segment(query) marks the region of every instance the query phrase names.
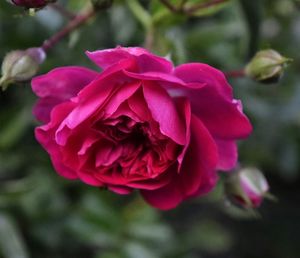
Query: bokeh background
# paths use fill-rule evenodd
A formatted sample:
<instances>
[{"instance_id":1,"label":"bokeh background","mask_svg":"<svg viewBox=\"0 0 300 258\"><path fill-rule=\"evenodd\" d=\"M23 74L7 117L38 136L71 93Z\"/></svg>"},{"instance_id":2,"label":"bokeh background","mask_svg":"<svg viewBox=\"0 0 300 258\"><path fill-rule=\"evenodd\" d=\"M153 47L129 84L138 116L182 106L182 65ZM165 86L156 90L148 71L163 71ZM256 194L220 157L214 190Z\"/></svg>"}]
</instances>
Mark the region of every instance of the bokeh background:
<instances>
[{"instance_id":1,"label":"bokeh background","mask_svg":"<svg viewBox=\"0 0 300 258\"><path fill-rule=\"evenodd\" d=\"M262 258L300 258L300 179L300 30L299 1L285 0L234 0L218 9L212 9L195 17L187 17L171 13L156 0L148 1L139 1L155 19L153 51L161 55L170 54L175 64L191 61L205 62L224 71L242 68L258 49L271 48L294 60L279 83L266 85L256 83L246 78L229 79L237 97L242 99L245 111L254 125L254 132L250 138L240 143L240 164L259 167L265 174L271 186L271 193L277 197L277 202L264 202L257 212L261 215L254 217L243 211L228 205L224 197L222 183L207 197L187 201L174 210L162 212L150 207L136 194L129 196L120 196L88 186L76 181L68 181L58 176L53 169L48 156L34 139L33 131L37 123L30 112L36 99L29 84L13 85L6 91L0 93L0 258L7 258ZM84 51L115 47L117 45L131 46L142 45L145 37L145 30L131 9L129 1L116 1L110 9L99 13L97 17L62 41L50 52L39 73L44 73L55 67L65 65L81 65L95 68L85 56ZM0 60L11 50L38 46L66 23L66 19L50 8L40 11L34 16L25 15L22 9L16 8L2 0L0 4ZM87 1L83 0L60 1L74 12L80 10Z\"/></svg>"}]
</instances>

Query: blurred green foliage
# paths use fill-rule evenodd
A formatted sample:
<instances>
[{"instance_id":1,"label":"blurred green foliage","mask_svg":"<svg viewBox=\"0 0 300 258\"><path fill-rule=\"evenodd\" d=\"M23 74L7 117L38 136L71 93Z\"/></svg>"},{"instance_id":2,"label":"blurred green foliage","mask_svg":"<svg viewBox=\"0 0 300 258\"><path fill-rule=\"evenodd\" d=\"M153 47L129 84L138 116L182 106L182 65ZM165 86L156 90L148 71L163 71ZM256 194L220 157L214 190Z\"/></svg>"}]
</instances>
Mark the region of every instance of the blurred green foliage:
<instances>
[{"instance_id":1,"label":"blurred green foliage","mask_svg":"<svg viewBox=\"0 0 300 258\"><path fill-rule=\"evenodd\" d=\"M156 258L258 258L262 257L279 258L296 258L300 256L299 236L300 226L300 165L299 161L300 151L300 58L299 54L300 30L299 1L285 0L268 0L260 1L234 0L216 9L210 9L208 13L198 13L192 17L172 13L157 1L139 1L147 11L146 18L134 12L131 2L118 0L109 10L101 12L94 20L73 33L50 52L46 61L41 68L42 74L57 66L68 65L82 65L95 68L84 55L84 51L113 47L117 45L143 45L146 31L154 35L153 50L158 54L171 56L176 64L190 61L205 62L225 71L241 68L258 49L273 48L295 60L277 85L261 85L244 78L230 80L237 97L243 100L245 112L250 116L254 126L252 137L240 143L240 160L243 165L252 165L261 168L269 179L272 193L279 198L278 203L264 203L260 210L261 218L256 219L241 211L226 206L221 185L211 194L205 198L188 201L173 211L160 212L146 205L138 195L121 196L84 185L80 182L64 180L55 173L46 154L34 139L33 131L37 124L32 117L31 109L35 99L29 84L17 85L0 94L0 258L7 258ZM34 17L26 15L23 11L1 0L0 7L0 55L1 59L10 50L39 46L43 41L66 23L66 19L50 8L38 12ZM60 1L75 13L86 4L86 0Z\"/></svg>"}]
</instances>

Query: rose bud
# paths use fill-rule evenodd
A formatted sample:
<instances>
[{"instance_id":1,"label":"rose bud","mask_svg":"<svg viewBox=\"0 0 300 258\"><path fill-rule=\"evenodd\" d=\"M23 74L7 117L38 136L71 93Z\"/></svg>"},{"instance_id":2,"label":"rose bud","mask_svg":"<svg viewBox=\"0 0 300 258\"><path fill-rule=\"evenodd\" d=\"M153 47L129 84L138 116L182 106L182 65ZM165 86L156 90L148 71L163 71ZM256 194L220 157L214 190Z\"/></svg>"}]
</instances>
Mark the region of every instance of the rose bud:
<instances>
[{"instance_id":1,"label":"rose bud","mask_svg":"<svg viewBox=\"0 0 300 258\"><path fill-rule=\"evenodd\" d=\"M232 202L237 204L245 208L256 208L260 206L264 198L271 196L268 192L269 188L268 182L261 171L255 168L243 168L234 173L230 175L225 185L225 188L228 196L232 201Z\"/></svg>"},{"instance_id":2,"label":"rose bud","mask_svg":"<svg viewBox=\"0 0 300 258\"><path fill-rule=\"evenodd\" d=\"M274 50L270 49L266 49L268 50L263 50L258 52L252 59L248 64L245 69L246 75L250 77L259 82L266 83L272 83L278 81L282 75L287 64L291 62L291 59L283 57L283 56Z\"/></svg>"},{"instance_id":3,"label":"rose bud","mask_svg":"<svg viewBox=\"0 0 300 258\"><path fill-rule=\"evenodd\" d=\"M2 63L2 76L0 80L0 85L4 91L10 83L19 82L25 82L29 80L34 76L35 76L38 70L40 65L44 60L46 56L45 51L41 48L30 48L24 51L20 50L16 50L8 53L5 57Z\"/></svg>"},{"instance_id":4,"label":"rose bud","mask_svg":"<svg viewBox=\"0 0 300 258\"><path fill-rule=\"evenodd\" d=\"M10 3L15 5L18 6L28 8L41 8L47 5L47 4L56 2L56 0L9 0Z\"/></svg>"},{"instance_id":5,"label":"rose bud","mask_svg":"<svg viewBox=\"0 0 300 258\"><path fill-rule=\"evenodd\" d=\"M237 158L237 140L248 136L252 129L250 122L243 112L241 102L233 98L232 89L221 71L202 63L187 63L176 67L167 59L154 55L145 49L136 47L130 48L116 47L118 48L91 52L87 52L88 57L102 69L101 73L86 68L73 66L57 68L32 80L32 89L39 98L33 113L44 124L36 128L35 134L36 138L50 155L53 165L58 174L68 179L78 179L87 184L97 187L104 187L118 194L128 194L138 189L146 201L155 207L165 210L173 208L186 199L208 193L214 188L218 179L217 170L230 170L236 166Z\"/></svg>"}]
</instances>

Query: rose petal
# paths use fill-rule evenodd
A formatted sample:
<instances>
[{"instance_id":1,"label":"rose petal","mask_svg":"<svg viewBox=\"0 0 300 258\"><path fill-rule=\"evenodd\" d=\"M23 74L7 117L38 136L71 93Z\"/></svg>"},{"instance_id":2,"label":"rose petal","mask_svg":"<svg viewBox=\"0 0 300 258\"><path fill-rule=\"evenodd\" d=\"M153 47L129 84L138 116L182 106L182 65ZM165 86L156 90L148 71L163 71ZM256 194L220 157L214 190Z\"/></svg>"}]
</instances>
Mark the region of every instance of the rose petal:
<instances>
[{"instance_id":1,"label":"rose petal","mask_svg":"<svg viewBox=\"0 0 300 258\"><path fill-rule=\"evenodd\" d=\"M111 116L118 108L121 104L131 97L140 87L141 86L141 82L137 81L139 82L135 82L129 83L120 88L110 99L105 106L104 108L103 106L103 111L107 116Z\"/></svg>"},{"instance_id":2,"label":"rose petal","mask_svg":"<svg viewBox=\"0 0 300 258\"><path fill-rule=\"evenodd\" d=\"M130 109L138 116L140 120L144 121L148 121L152 120L152 117L146 102L143 95L143 91L141 90L139 90L129 98L127 102Z\"/></svg>"},{"instance_id":3,"label":"rose petal","mask_svg":"<svg viewBox=\"0 0 300 258\"><path fill-rule=\"evenodd\" d=\"M79 170L80 171L77 171L78 176L82 182L83 182L89 185L97 187L101 187L105 186L105 184L101 182L101 181L96 178L95 177L93 174L90 174L85 171L86 172L83 172Z\"/></svg>"},{"instance_id":4,"label":"rose petal","mask_svg":"<svg viewBox=\"0 0 300 258\"><path fill-rule=\"evenodd\" d=\"M151 191L143 190L141 192L146 201L155 207L164 210L175 208L180 202L196 193L206 193L214 187L217 180L217 175L215 169L218 159L217 148L212 137L201 121L193 114L191 122L191 141L183 162L181 170L179 174L174 172L173 177L169 184L159 189Z\"/></svg>"},{"instance_id":5,"label":"rose petal","mask_svg":"<svg viewBox=\"0 0 300 258\"><path fill-rule=\"evenodd\" d=\"M206 189L209 186L210 189L215 185L217 177L215 169L218 161L218 152L216 144L214 140L209 132L199 118L192 114L191 123L191 137L190 144L184 159L181 170L179 174L181 188L185 195L185 196L189 196L205 186Z\"/></svg>"},{"instance_id":6,"label":"rose petal","mask_svg":"<svg viewBox=\"0 0 300 258\"><path fill-rule=\"evenodd\" d=\"M38 100L33 109L33 114L37 120L42 121L40 122L48 123L50 120L50 114L53 107L61 103L62 102L60 99L53 97L45 97Z\"/></svg>"},{"instance_id":7,"label":"rose petal","mask_svg":"<svg viewBox=\"0 0 300 258\"><path fill-rule=\"evenodd\" d=\"M173 100L163 88L157 84L147 81L149 82L144 82L143 89L145 99L152 114L154 120L159 123L161 132L165 135L169 137L177 143L181 145L186 145L186 136L185 123L180 120L179 115L177 111Z\"/></svg>"},{"instance_id":8,"label":"rose petal","mask_svg":"<svg viewBox=\"0 0 300 258\"><path fill-rule=\"evenodd\" d=\"M178 169L178 171L180 171L183 159L185 155L189 145L190 141L190 132L191 114L191 110L190 103L186 98L182 97L176 97L178 98L174 98L175 104L176 102L177 109L181 117L181 120L184 121L186 130L186 143L182 151L178 157L177 160L179 164Z\"/></svg>"},{"instance_id":9,"label":"rose petal","mask_svg":"<svg viewBox=\"0 0 300 258\"><path fill-rule=\"evenodd\" d=\"M134 59L138 67L138 71L140 72L155 71L159 71L167 73L171 72L173 67L171 63L167 60L158 56L156 56L149 52L145 49L137 47L132 47L126 48L122 47L118 47L113 49L102 50L91 52L87 51L86 53L89 58L96 64L100 67L104 69L117 64L121 61L125 59Z\"/></svg>"},{"instance_id":10,"label":"rose petal","mask_svg":"<svg viewBox=\"0 0 300 258\"><path fill-rule=\"evenodd\" d=\"M105 115L113 113L121 104L137 90L140 85L140 82L132 83L127 85L123 87L119 86L120 87L114 89L111 87L110 80L106 81L102 79L101 83L96 80L81 92L78 97L78 102L76 106L59 127L56 133L56 141L61 145L65 145L67 140L68 136L74 128L84 121L90 116L94 113L103 105L102 111ZM92 94L91 90L94 90L93 96ZM98 86L97 90L94 86ZM111 95L112 95L112 99L109 99ZM114 93L111 92L114 90Z\"/></svg>"},{"instance_id":11,"label":"rose petal","mask_svg":"<svg viewBox=\"0 0 300 258\"><path fill-rule=\"evenodd\" d=\"M95 159L95 165L96 167L105 166L109 166L114 162L121 156L122 152L122 147L121 145L117 146L114 146L113 142L103 141L99 147L99 148L97 151Z\"/></svg>"},{"instance_id":12,"label":"rose petal","mask_svg":"<svg viewBox=\"0 0 300 258\"><path fill-rule=\"evenodd\" d=\"M62 162L62 157L59 146L55 143L54 138L54 133L53 128L55 128L69 111L73 108L73 103L69 102L64 103L60 104L54 108L51 114L51 123L43 126L37 127L35 130L35 137L48 153L50 154L53 165L56 171L62 176L69 179L74 179L78 178L76 172L65 166Z\"/></svg>"},{"instance_id":13,"label":"rose petal","mask_svg":"<svg viewBox=\"0 0 300 258\"><path fill-rule=\"evenodd\" d=\"M186 82L194 82L205 83L206 85L200 89L185 88L185 95L190 99L192 107L192 112L197 115L209 130L213 136L222 139L230 139L245 138L251 133L252 127L247 117L242 113L240 105L238 101L232 99L232 89L226 81L224 75L219 71L205 64L196 64L192 63L179 66L176 68L174 74Z\"/></svg>"},{"instance_id":14,"label":"rose petal","mask_svg":"<svg viewBox=\"0 0 300 258\"><path fill-rule=\"evenodd\" d=\"M132 189L125 186L120 186L110 185L109 184L108 189L118 194L125 195L130 194L132 191Z\"/></svg>"},{"instance_id":15,"label":"rose petal","mask_svg":"<svg viewBox=\"0 0 300 258\"><path fill-rule=\"evenodd\" d=\"M227 171L233 169L236 165L238 156L237 145L235 141L229 140L223 140L217 139L215 140L218 148L219 158L217 169Z\"/></svg>"},{"instance_id":16,"label":"rose petal","mask_svg":"<svg viewBox=\"0 0 300 258\"><path fill-rule=\"evenodd\" d=\"M208 85L212 87L221 95L228 100L232 100L233 95L232 94L232 89L226 80L224 74L220 71L206 64L200 63L186 63L188 64L183 64L176 67L174 71L174 75L187 83L200 83Z\"/></svg>"},{"instance_id":17,"label":"rose petal","mask_svg":"<svg viewBox=\"0 0 300 258\"><path fill-rule=\"evenodd\" d=\"M185 86L187 85L184 81L177 77L171 74L163 73L159 71L160 72L146 72L142 73L138 72L133 72L124 70L124 73L128 76L132 78L143 80L154 81L160 81L169 83L168 86L172 85L173 87L176 86L180 85L181 86Z\"/></svg>"},{"instance_id":18,"label":"rose petal","mask_svg":"<svg viewBox=\"0 0 300 258\"><path fill-rule=\"evenodd\" d=\"M48 122L50 118L50 113L53 107L58 104L75 96L80 90L91 82L97 75L97 73L89 69L81 67L69 66L71 67L66 67L58 68L54 69L47 74L35 77L32 81L32 88L36 95L41 98L37 104L34 109L34 115L36 115L37 119L44 122Z\"/></svg>"},{"instance_id":19,"label":"rose petal","mask_svg":"<svg viewBox=\"0 0 300 258\"><path fill-rule=\"evenodd\" d=\"M173 179L173 181L165 186L152 191L150 190L141 190L141 193L143 197L147 202L153 206L162 210L168 210L174 208L182 201L183 201L183 193L182 195L181 190L178 186L177 181ZM177 173L175 167L174 169L174 173Z\"/></svg>"}]
</instances>

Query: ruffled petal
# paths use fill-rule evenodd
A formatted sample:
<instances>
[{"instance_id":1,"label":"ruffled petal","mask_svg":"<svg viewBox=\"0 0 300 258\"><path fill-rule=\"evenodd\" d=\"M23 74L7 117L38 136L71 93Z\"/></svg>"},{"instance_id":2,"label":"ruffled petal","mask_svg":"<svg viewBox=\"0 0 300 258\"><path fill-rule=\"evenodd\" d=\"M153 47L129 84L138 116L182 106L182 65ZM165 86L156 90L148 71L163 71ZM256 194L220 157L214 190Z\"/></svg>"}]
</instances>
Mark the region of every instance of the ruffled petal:
<instances>
[{"instance_id":1,"label":"ruffled petal","mask_svg":"<svg viewBox=\"0 0 300 258\"><path fill-rule=\"evenodd\" d=\"M47 74L35 77L32 81L32 88L36 95L40 97L39 101L35 107L33 112L37 119L45 123L49 121L50 117L50 113L53 107L58 104L71 98L77 95L78 92L92 81L97 75L97 73L89 69L81 67L69 66L71 67L66 67L58 68L54 69Z\"/></svg>"},{"instance_id":2,"label":"ruffled petal","mask_svg":"<svg viewBox=\"0 0 300 258\"><path fill-rule=\"evenodd\" d=\"M69 111L73 108L73 103L69 102L65 102L60 104L54 108L51 114L51 123L35 128L35 136L38 141L44 148L48 152L51 157L52 163L57 173L66 178L70 179L74 179L78 178L76 172L69 168L64 165L62 161L62 155L59 147L54 140L54 130L55 128Z\"/></svg>"},{"instance_id":3,"label":"ruffled petal","mask_svg":"<svg viewBox=\"0 0 300 258\"><path fill-rule=\"evenodd\" d=\"M179 203L183 201L183 195L180 188L179 189L178 184L176 180L172 180L171 183L170 183L165 186L152 191L148 190L141 190L141 193L144 199L151 205L159 209L164 210L168 210L176 207ZM173 173L177 173L175 168Z\"/></svg>"},{"instance_id":4,"label":"ruffled petal","mask_svg":"<svg viewBox=\"0 0 300 258\"><path fill-rule=\"evenodd\" d=\"M236 165L238 157L237 145L235 141L229 140L221 140L217 139L216 141L215 139L218 148L219 158L217 169L221 170L226 171L232 170Z\"/></svg>"},{"instance_id":5,"label":"ruffled petal","mask_svg":"<svg viewBox=\"0 0 300 258\"><path fill-rule=\"evenodd\" d=\"M140 85L140 82L131 83L125 86L113 87L111 86L111 82L109 79L108 81L102 80L101 83L96 80L83 91L79 94L78 98L78 102L76 106L72 111L61 124L58 129L56 133L56 140L60 145L64 145L71 131L81 123L93 114L102 106L102 110L103 116L110 114L116 111L118 107L138 89ZM115 92L112 94L113 90Z\"/></svg>"},{"instance_id":6,"label":"ruffled petal","mask_svg":"<svg viewBox=\"0 0 300 258\"><path fill-rule=\"evenodd\" d=\"M173 98L175 103L176 103L177 109L181 117L181 120L185 123L186 133L186 143L182 151L178 157L177 160L179 165L178 167L178 171L180 171L183 160L189 145L190 141L190 137L191 131L190 132L191 114L191 110L190 103L187 98L181 97L175 97L177 98Z\"/></svg>"},{"instance_id":7,"label":"ruffled petal","mask_svg":"<svg viewBox=\"0 0 300 258\"><path fill-rule=\"evenodd\" d=\"M190 99L192 107L192 112L198 116L214 137L222 139L235 139L247 137L252 131L252 127L247 117L243 113L241 107L240 102L232 98L232 90L222 73L216 69L204 64L197 64L192 63L179 66L176 68L174 74L183 80L189 83L205 83L205 86L198 89L186 87L182 93Z\"/></svg>"},{"instance_id":8,"label":"ruffled petal","mask_svg":"<svg viewBox=\"0 0 300 258\"><path fill-rule=\"evenodd\" d=\"M127 47L129 48L122 47L118 47L113 49L100 50L92 52L87 51L86 54L95 64L104 69L117 64L121 61L123 61L126 59L134 59L138 67L138 72L158 71L168 73L173 69L173 65L167 60L161 57L154 55L145 49L138 47Z\"/></svg>"},{"instance_id":9,"label":"ruffled petal","mask_svg":"<svg viewBox=\"0 0 300 258\"><path fill-rule=\"evenodd\" d=\"M174 71L174 75L187 83L200 83L208 85L212 87L221 95L228 100L232 100L233 95L232 94L232 88L228 83L223 73L220 71L206 64L200 63L186 63L188 64L183 64L176 67Z\"/></svg>"},{"instance_id":10,"label":"ruffled petal","mask_svg":"<svg viewBox=\"0 0 300 258\"><path fill-rule=\"evenodd\" d=\"M132 189L125 186L120 186L110 185L109 184L108 189L118 194L124 195L129 194L132 192Z\"/></svg>"},{"instance_id":11,"label":"ruffled petal","mask_svg":"<svg viewBox=\"0 0 300 258\"><path fill-rule=\"evenodd\" d=\"M184 159L181 170L179 174L181 188L184 193L185 197L192 195L200 189L205 189L202 193L209 191L214 187L217 180L216 166L218 161L218 152L216 144L210 133L200 119L193 115L192 114L191 125L191 139L190 144Z\"/></svg>"},{"instance_id":12,"label":"ruffled petal","mask_svg":"<svg viewBox=\"0 0 300 258\"><path fill-rule=\"evenodd\" d=\"M183 162L181 170L179 174L175 171L173 171L173 176L169 184L159 189L151 191L143 190L141 192L146 201L155 207L164 210L175 208L183 200L196 194L203 194L208 192L215 186L217 179L217 175L215 169L218 159L217 147L212 137L201 121L196 116L192 116L191 125L191 141Z\"/></svg>"},{"instance_id":13,"label":"ruffled petal","mask_svg":"<svg viewBox=\"0 0 300 258\"><path fill-rule=\"evenodd\" d=\"M169 95L166 90L157 84L149 82L144 82L143 89L145 99L152 114L154 120L158 122L160 126L160 132L169 137L177 143L181 145L185 145L187 141L186 136L185 122L180 119L179 115L173 100Z\"/></svg>"}]
</instances>

